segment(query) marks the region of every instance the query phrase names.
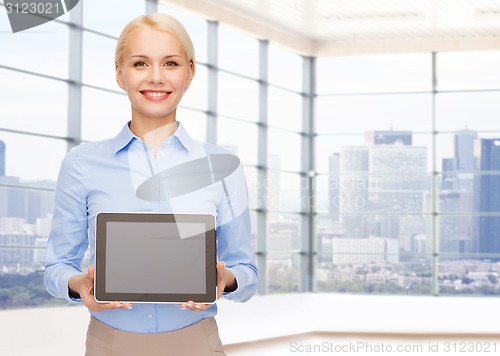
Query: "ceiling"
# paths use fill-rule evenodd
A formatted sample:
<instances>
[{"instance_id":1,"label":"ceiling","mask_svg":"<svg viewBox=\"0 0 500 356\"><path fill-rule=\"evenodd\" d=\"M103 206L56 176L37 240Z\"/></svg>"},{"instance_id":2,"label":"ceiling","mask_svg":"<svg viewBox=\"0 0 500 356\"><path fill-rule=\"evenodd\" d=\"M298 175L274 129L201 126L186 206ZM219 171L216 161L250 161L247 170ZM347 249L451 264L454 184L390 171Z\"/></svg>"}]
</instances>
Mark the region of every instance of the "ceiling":
<instances>
[{"instance_id":1,"label":"ceiling","mask_svg":"<svg viewBox=\"0 0 500 356\"><path fill-rule=\"evenodd\" d=\"M353 54L434 51L485 50L500 49L500 0L162 0L163 2L199 13L208 18L237 27L258 37L275 42L306 55L346 55Z\"/></svg>"}]
</instances>

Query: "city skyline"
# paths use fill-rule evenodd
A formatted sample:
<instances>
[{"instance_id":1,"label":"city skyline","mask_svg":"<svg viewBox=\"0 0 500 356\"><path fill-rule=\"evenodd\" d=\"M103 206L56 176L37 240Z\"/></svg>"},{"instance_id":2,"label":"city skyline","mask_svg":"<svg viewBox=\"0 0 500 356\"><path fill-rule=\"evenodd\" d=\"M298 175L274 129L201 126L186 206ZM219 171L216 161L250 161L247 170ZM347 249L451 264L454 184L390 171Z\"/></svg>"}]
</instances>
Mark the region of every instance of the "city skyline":
<instances>
[{"instance_id":1,"label":"city skyline","mask_svg":"<svg viewBox=\"0 0 500 356\"><path fill-rule=\"evenodd\" d=\"M364 145L343 147L340 152L334 152L330 157L330 167L328 191L329 199L328 211L334 219L344 215L354 228L364 227L365 231L355 231L351 237L362 237L377 236L391 238L401 238L398 232L401 215L429 215L432 210L431 203L432 181L426 171L426 148L412 146L411 131L395 131L366 131ZM479 137L477 132L466 127L453 135L453 156L441 158L443 171L438 182L437 191L443 219L439 237L445 252L465 253L476 252L490 253L485 249L479 250L477 241L472 241L472 219L465 218L457 224L456 213L489 212L499 212L500 208L477 210L478 202L472 205L474 187L476 187L476 200L480 186L474 182L474 171L485 187L485 179L489 180L489 188L481 191L482 198L493 196L488 190L500 183L488 171L500 171L500 164L492 167L475 163L481 161L481 151L477 147L479 142L500 142L496 139L486 139ZM413 238L431 234L430 225L423 220L420 225L428 226L411 232ZM388 213L382 222L385 226L380 226L381 222L368 223L369 217L364 217L365 211L381 216ZM410 241L401 241L403 250L414 243ZM452 237L446 237L452 233L452 226L456 234ZM495 217L489 217L487 221L496 221ZM453 239L457 246L451 247ZM378 224L379 228L374 228L373 223ZM463 220L470 221L468 226ZM343 228L348 230L349 226Z\"/></svg>"},{"instance_id":2,"label":"city skyline","mask_svg":"<svg viewBox=\"0 0 500 356\"><path fill-rule=\"evenodd\" d=\"M381 130L366 132L360 145L345 146L330 156L330 168L327 199L328 211L327 220L319 218L316 238L318 242L318 281L325 290L333 287L332 283L374 283L394 285L403 290L412 286L424 294L432 280L425 275L430 272L433 250L433 234L429 217L431 212L431 180L427 173L427 147L413 146L412 131L393 131ZM473 196L474 190L486 184L480 178L490 176L489 171L498 171L500 167L481 164L481 152L489 152L497 157L497 139L482 139L476 132L467 128L454 133L452 155L441 159L443 171L438 183L438 198L440 209L439 241L442 264L446 261L445 254L481 253L485 254L500 253L495 247L482 247L481 232L489 227L477 217L459 215L470 214L485 201ZM15 188L24 184L19 178L6 176L0 182L0 195L5 196L0 207L0 264L5 272L27 271L43 268L44 250L50 225L50 219L53 182L44 180L31 182L48 188L42 191ZM301 249L301 227L299 214L280 212L292 206L303 206L303 201L292 202L295 198L287 196L287 190L282 187L279 155L269 154L269 165L272 170L265 185L265 200L258 203L270 210L267 231L268 249L270 253L268 259L273 289L282 290L279 272L283 268L296 270L298 261L282 253ZM427 268L411 277L404 277L417 261L413 256L421 256ZM490 284L485 287L484 275L476 274L477 288L499 288ZM493 150L477 149L477 142L489 142ZM470 258L462 258L454 268L471 264ZM473 287L453 284L453 289L466 291ZM444 272L443 285L450 282L448 272ZM253 177L247 178L249 186L256 186ZM487 221L496 221L500 219L490 216ZM473 174L479 170L483 172L477 177ZM477 254L478 261L485 259ZM24 263L29 269L19 267ZM481 212L490 213L485 207ZM500 184L494 180L490 185ZM257 190L249 193L258 195ZM239 148L233 147L233 153Z\"/></svg>"}]
</instances>

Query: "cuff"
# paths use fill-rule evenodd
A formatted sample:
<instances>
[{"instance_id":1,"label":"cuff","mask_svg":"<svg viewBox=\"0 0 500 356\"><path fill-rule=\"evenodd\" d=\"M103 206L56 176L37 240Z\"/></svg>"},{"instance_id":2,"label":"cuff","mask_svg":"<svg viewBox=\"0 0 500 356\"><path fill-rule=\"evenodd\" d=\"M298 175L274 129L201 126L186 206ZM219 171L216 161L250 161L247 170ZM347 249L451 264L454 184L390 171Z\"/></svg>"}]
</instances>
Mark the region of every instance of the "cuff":
<instances>
[{"instance_id":1,"label":"cuff","mask_svg":"<svg viewBox=\"0 0 500 356\"><path fill-rule=\"evenodd\" d=\"M251 279L248 274L247 269L243 266L236 265L232 267L228 268L233 274L236 280L237 286L236 290L229 292L223 292L223 297L229 300L240 302L244 302L248 300L254 293L256 288L256 284L254 287Z\"/></svg>"},{"instance_id":2,"label":"cuff","mask_svg":"<svg viewBox=\"0 0 500 356\"><path fill-rule=\"evenodd\" d=\"M61 298L62 298L68 301L78 303L76 302L81 302L81 298L71 298L69 295L69 280L74 276L81 274L81 272L74 270L70 270L72 271L66 271L60 278L58 282L59 293L60 293Z\"/></svg>"}]
</instances>

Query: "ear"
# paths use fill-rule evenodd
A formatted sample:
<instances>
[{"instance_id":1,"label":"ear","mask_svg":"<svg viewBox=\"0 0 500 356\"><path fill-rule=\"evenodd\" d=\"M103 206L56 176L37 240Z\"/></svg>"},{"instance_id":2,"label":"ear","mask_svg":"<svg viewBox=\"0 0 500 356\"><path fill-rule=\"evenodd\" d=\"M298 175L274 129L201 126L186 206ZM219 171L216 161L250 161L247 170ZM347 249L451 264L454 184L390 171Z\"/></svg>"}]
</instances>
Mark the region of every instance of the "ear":
<instances>
[{"instance_id":1,"label":"ear","mask_svg":"<svg viewBox=\"0 0 500 356\"><path fill-rule=\"evenodd\" d=\"M123 71L121 66L117 63L115 63L115 70L116 74L115 75L118 86L125 91L127 91L126 90L123 78Z\"/></svg>"},{"instance_id":2,"label":"ear","mask_svg":"<svg viewBox=\"0 0 500 356\"><path fill-rule=\"evenodd\" d=\"M188 76L186 80L185 86L185 90L187 90L189 87L194 76L194 66L195 66L193 61L191 60L189 64L188 72Z\"/></svg>"}]
</instances>

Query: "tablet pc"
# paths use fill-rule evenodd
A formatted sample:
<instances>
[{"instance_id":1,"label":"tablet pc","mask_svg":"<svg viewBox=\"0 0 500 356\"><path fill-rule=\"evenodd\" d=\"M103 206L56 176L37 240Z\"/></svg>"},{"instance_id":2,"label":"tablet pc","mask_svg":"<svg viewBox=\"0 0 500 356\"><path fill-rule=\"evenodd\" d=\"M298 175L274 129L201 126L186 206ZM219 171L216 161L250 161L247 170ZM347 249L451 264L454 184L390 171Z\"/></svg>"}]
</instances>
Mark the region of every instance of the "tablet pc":
<instances>
[{"instance_id":1,"label":"tablet pc","mask_svg":"<svg viewBox=\"0 0 500 356\"><path fill-rule=\"evenodd\" d=\"M116 301L138 303L183 303L191 300L202 303L213 303L216 299L216 286L217 282L216 271L216 245L215 216L208 214L126 213L114 212L101 212L96 216L95 273L94 296L97 302Z\"/></svg>"}]
</instances>

